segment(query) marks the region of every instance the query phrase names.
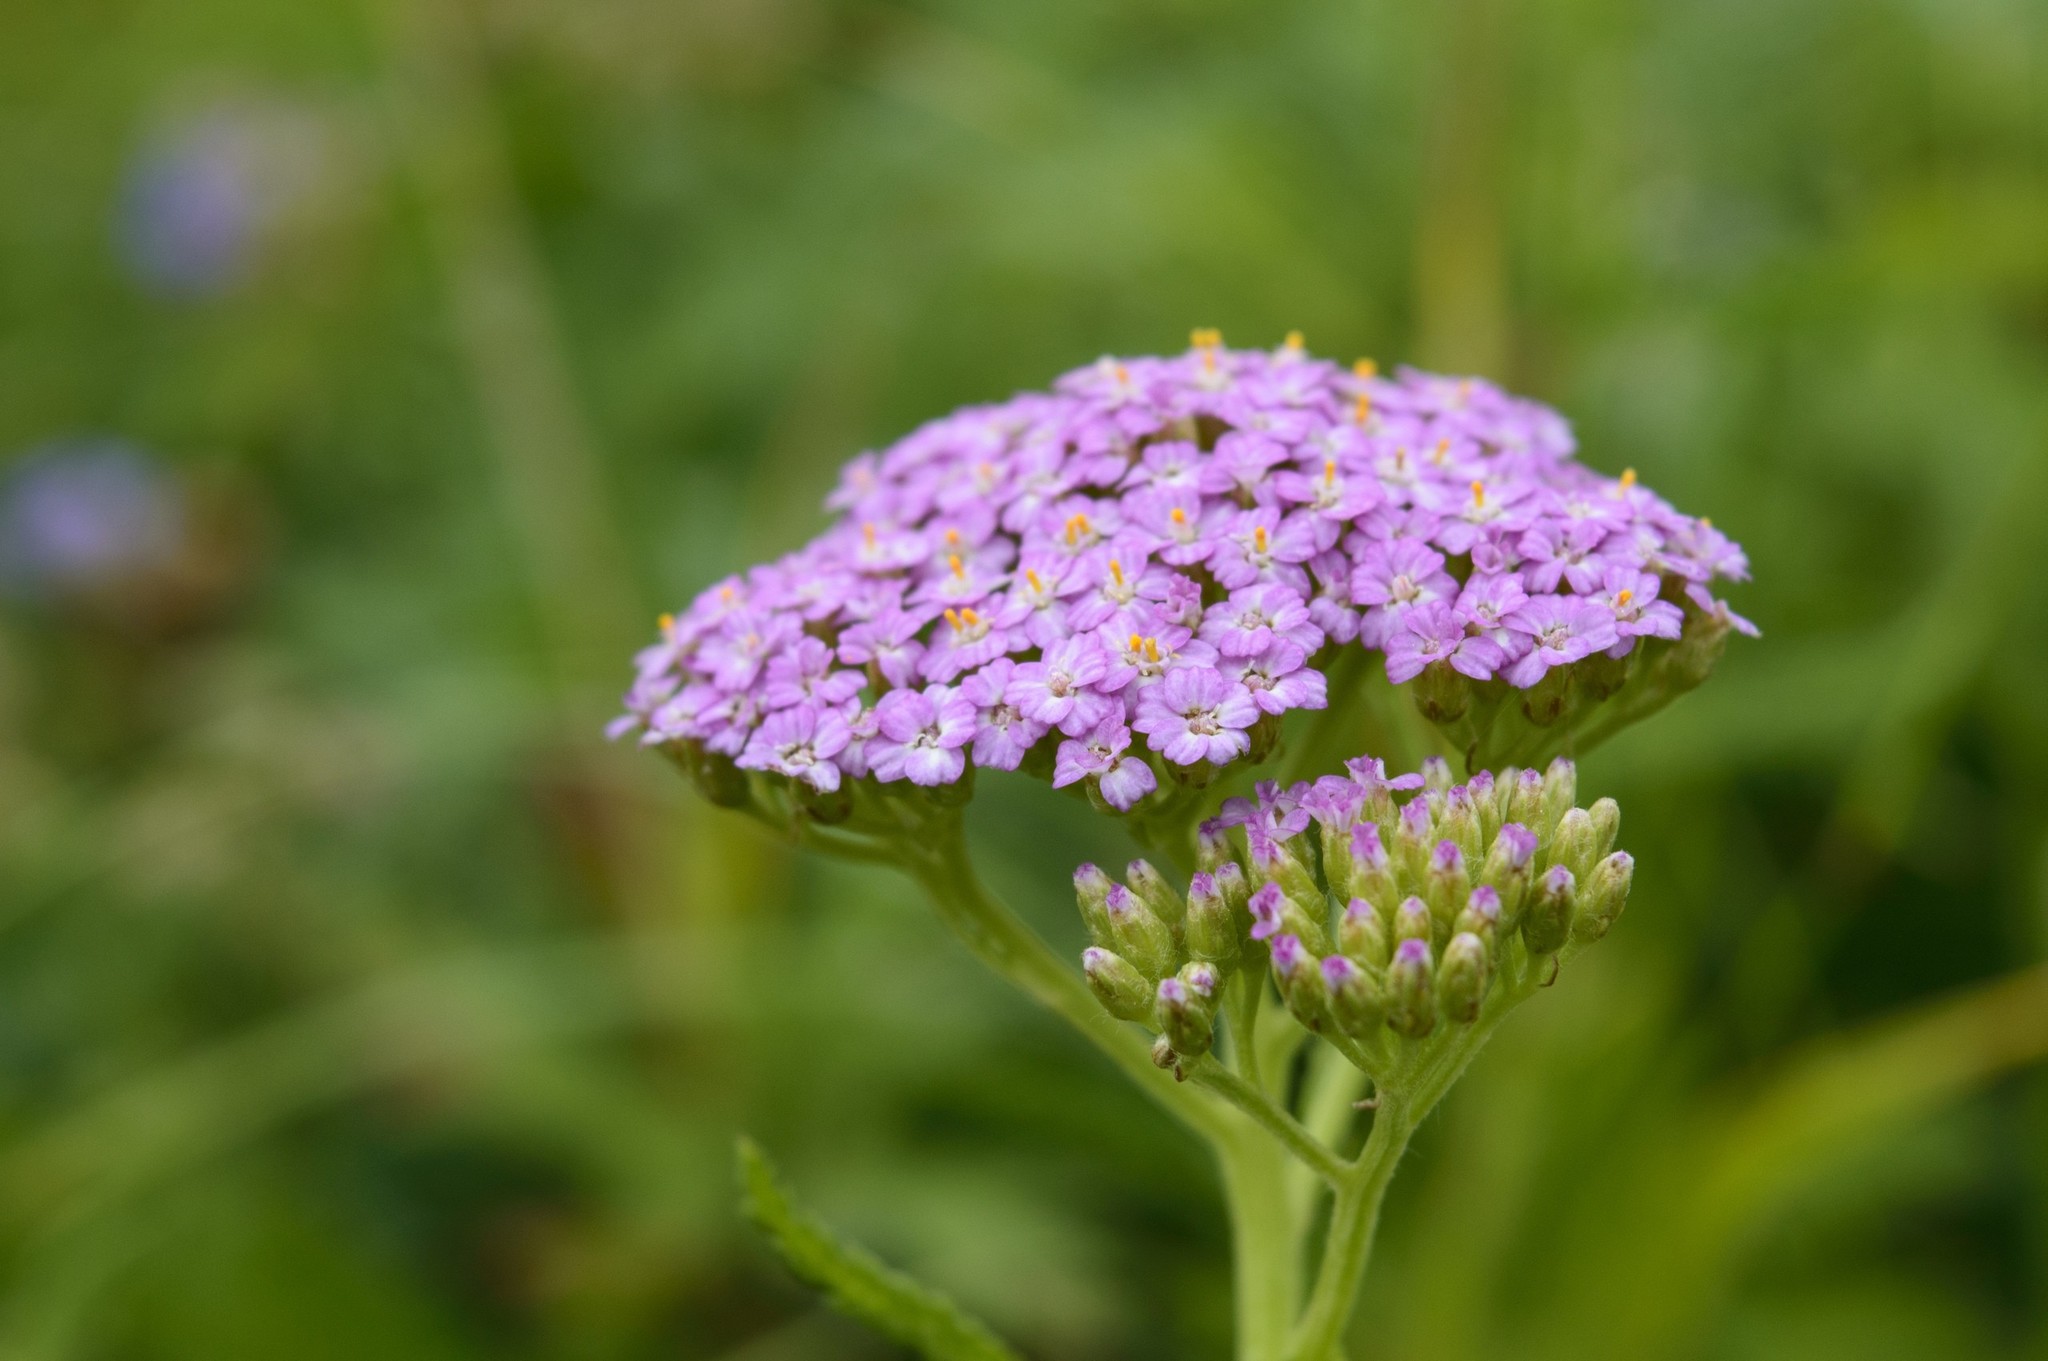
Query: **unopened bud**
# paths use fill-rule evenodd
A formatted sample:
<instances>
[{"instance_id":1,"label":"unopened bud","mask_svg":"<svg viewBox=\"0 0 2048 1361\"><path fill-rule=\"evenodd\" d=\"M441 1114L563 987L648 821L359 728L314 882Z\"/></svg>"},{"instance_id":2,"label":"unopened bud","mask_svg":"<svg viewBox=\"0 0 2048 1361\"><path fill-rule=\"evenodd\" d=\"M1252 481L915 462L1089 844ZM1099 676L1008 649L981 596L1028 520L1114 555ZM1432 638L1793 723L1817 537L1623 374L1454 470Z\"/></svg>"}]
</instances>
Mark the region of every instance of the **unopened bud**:
<instances>
[{"instance_id":1,"label":"unopened bud","mask_svg":"<svg viewBox=\"0 0 2048 1361\"><path fill-rule=\"evenodd\" d=\"M1087 982L1105 1009L1118 1020L1141 1021L1150 1017L1153 989L1141 973L1128 961L1113 951L1097 947L1091 947L1083 952L1082 963Z\"/></svg>"},{"instance_id":2,"label":"unopened bud","mask_svg":"<svg viewBox=\"0 0 2048 1361\"><path fill-rule=\"evenodd\" d=\"M1547 842L1565 813L1576 804L1577 776L1575 762L1560 755L1552 761L1542 780L1542 811L1536 828L1540 836Z\"/></svg>"},{"instance_id":3,"label":"unopened bud","mask_svg":"<svg viewBox=\"0 0 2048 1361\"><path fill-rule=\"evenodd\" d=\"M1476 934L1462 933L1453 937L1446 947L1436 982L1438 1003L1444 1015L1452 1021L1466 1024L1476 1020L1491 978L1491 957L1480 937Z\"/></svg>"},{"instance_id":4,"label":"unopened bud","mask_svg":"<svg viewBox=\"0 0 2048 1361\"><path fill-rule=\"evenodd\" d=\"M1480 770L1468 780L1466 786L1479 820L1481 847L1490 846L1503 820L1503 811L1494 776L1490 771Z\"/></svg>"},{"instance_id":5,"label":"unopened bud","mask_svg":"<svg viewBox=\"0 0 2048 1361\"><path fill-rule=\"evenodd\" d=\"M1239 926L1213 875L1198 872L1191 881L1187 903L1185 938L1189 952L1195 959L1215 964L1226 970L1234 966L1239 956Z\"/></svg>"},{"instance_id":6,"label":"unopened bud","mask_svg":"<svg viewBox=\"0 0 2048 1361\"><path fill-rule=\"evenodd\" d=\"M1551 668L1532 686L1520 693L1520 710L1532 725L1539 727L1548 727L1556 723L1569 708L1572 677L1570 667L1560 666Z\"/></svg>"},{"instance_id":7,"label":"unopened bud","mask_svg":"<svg viewBox=\"0 0 2048 1361\"><path fill-rule=\"evenodd\" d=\"M1321 1030L1328 1021L1328 995L1319 959L1293 934L1282 934L1272 941L1272 968L1280 993L1289 1010L1303 1025L1312 1030Z\"/></svg>"},{"instance_id":8,"label":"unopened bud","mask_svg":"<svg viewBox=\"0 0 2048 1361\"><path fill-rule=\"evenodd\" d=\"M1341 954L1325 958L1320 965L1330 1014L1337 1028L1345 1034L1358 1039L1370 1039L1386 1021L1388 1002L1385 986L1374 974Z\"/></svg>"},{"instance_id":9,"label":"unopened bud","mask_svg":"<svg viewBox=\"0 0 2048 1361\"><path fill-rule=\"evenodd\" d=\"M1330 949L1326 928L1321 922L1276 883L1268 883L1253 894L1248 905L1253 922L1249 935L1255 940L1269 941L1282 934L1293 935L1319 956Z\"/></svg>"},{"instance_id":10,"label":"unopened bud","mask_svg":"<svg viewBox=\"0 0 2048 1361\"><path fill-rule=\"evenodd\" d=\"M1453 782L1453 773L1447 760L1443 756L1433 755L1423 759L1420 768L1425 790L1435 793L1441 793L1448 790Z\"/></svg>"},{"instance_id":11,"label":"unopened bud","mask_svg":"<svg viewBox=\"0 0 2048 1361\"><path fill-rule=\"evenodd\" d=\"M1196 835L1196 862L1198 869L1213 872L1225 862L1233 860L1235 855L1227 827L1215 820L1203 821L1198 827Z\"/></svg>"},{"instance_id":12,"label":"unopened bud","mask_svg":"<svg viewBox=\"0 0 2048 1361\"><path fill-rule=\"evenodd\" d=\"M1534 858L1538 845L1536 836L1520 823L1511 822L1503 825L1496 834L1481 871L1481 881L1499 894L1504 925L1511 930L1519 923L1534 868Z\"/></svg>"},{"instance_id":13,"label":"unopened bud","mask_svg":"<svg viewBox=\"0 0 2048 1361\"><path fill-rule=\"evenodd\" d=\"M1391 931L1398 951L1398 943L1412 940L1430 941L1435 933L1435 926L1427 905L1422 899L1411 896L1402 901L1395 909Z\"/></svg>"},{"instance_id":14,"label":"unopened bud","mask_svg":"<svg viewBox=\"0 0 2048 1361\"><path fill-rule=\"evenodd\" d=\"M1403 807L1397 823L1394 837L1393 858L1398 871L1416 883L1426 878L1430 852L1434 843L1431 836L1432 818L1425 798L1418 796Z\"/></svg>"},{"instance_id":15,"label":"unopened bud","mask_svg":"<svg viewBox=\"0 0 2048 1361\"><path fill-rule=\"evenodd\" d=\"M1164 1034L1156 1036L1150 1051L1150 1057L1155 1067L1165 1070L1176 1069L1180 1058L1174 1050L1170 1041Z\"/></svg>"},{"instance_id":16,"label":"unopened bud","mask_svg":"<svg viewBox=\"0 0 2048 1361\"><path fill-rule=\"evenodd\" d=\"M1535 831L1548 826L1543 820L1543 775L1532 769L1522 769L1517 772L1509 789L1505 815L1506 820L1519 823Z\"/></svg>"},{"instance_id":17,"label":"unopened bud","mask_svg":"<svg viewBox=\"0 0 2048 1361\"><path fill-rule=\"evenodd\" d=\"M1197 1058L1208 1051L1213 1041L1214 994L1215 970L1207 964L1191 964L1178 975L1162 980L1155 991L1154 1023L1176 1052L1184 1058ZM1190 970L1204 971L1191 982L1188 976Z\"/></svg>"},{"instance_id":18,"label":"unopened bud","mask_svg":"<svg viewBox=\"0 0 2048 1361\"><path fill-rule=\"evenodd\" d=\"M1252 887L1242 866L1234 860L1227 861L1212 871L1218 890L1235 915L1244 912Z\"/></svg>"},{"instance_id":19,"label":"unopened bud","mask_svg":"<svg viewBox=\"0 0 2048 1361\"><path fill-rule=\"evenodd\" d=\"M1463 853L1455 842L1447 840L1438 843L1432 852L1428 874L1425 883L1428 905L1436 919L1448 926L1462 908L1470 894L1471 884Z\"/></svg>"},{"instance_id":20,"label":"unopened bud","mask_svg":"<svg viewBox=\"0 0 2048 1361\"><path fill-rule=\"evenodd\" d=\"M1443 811L1436 830L1439 839L1455 841L1468 860L1477 862L1483 851L1479 813L1469 787L1460 785L1445 792Z\"/></svg>"},{"instance_id":21,"label":"unopened bud","mask_svg":"<svg viewBox=\"0 0 2048 1361\"><path fill-rule=\"evenodd\" d=\"M1309 870L1287 844L1275 838L1254 834L1251 839L1251 869L1254 882L1277 883L1291 896L1303 902L1319 897L1321 892Z\"/></svg>"},{"instance_id":22,"label":"unopened bud","mask_svg":"<svg viewBox=\"0 0 2048 1361\"><path fill-rule=\"evenodd\" d=\"M1179 962L1171 928L1140 903L1135 895L1122 885L1114 883L1105 900L1105 910L1108 920L1107 931L1112 947L1148 977L1155 980L1172 972Z\"/></svg>"},{"instance_id":23,"label":"unopened bud","mask_svg":"<svg viewBox=\"0 0 2048 1361\"><path fill-rule=\"evenodd\" d=\"M1179 895L1158 871L1146 859L1133 860L1127 867L1126 880L1132 892L1161 920L1171 926L1178 926L1185 914L1185 905Z\"/></svg>"},{"instance_id":24,"label":"unopened bud","mask_svg":"<svg viewBox=\"0 0 2048 1361\"><path fill-rule=\"evenodd\" d=\"M1434 1027L1436 1019L1433 959L1425 940L1405 939L1396 949L1387 975L1388 1023L1398 1034L1414 1039L1425 1037Z\"/></svg>"},{"instance_id":25,"label":"unopened bud","mask_svg":"<svg viewBox=\"0 0 2048 1361\"><path fill-rule=\"evenodd\" d=\"M1556 826L1548 854L1549 862L1569 867L1576 877L1583 879L1595 861L1594 850L1597 832L1591 816L1586 810L1574 807L1565 811Z\"/></svg>"},{"instance_id":26,"label":"unopened bud","mask_svg":"<svg viewBox=\"0 0 2048 1361\"><path fill-rule=\"evenodd\" d=\"M1361 899L1352 899L1340 918L1338 929L1338 948L1343 955L1358 963L1376 968L1384 968L1391 954L1391 942L1387 927L1378 910L1370 903Z\"/></svg>"},{"instance_id":27,"label":"unopened bud","mask_svg":"<svg viewBox=\"0 0 2048 1361\"><path fill-rule=\"evenodd\" d=\"M1490 953L1496 946L1502 930L1502 908L1498 892L1490 886L1482 885L1472 890L1466 906L1458 915L1452 926L1454 933L1468 933L1476 935L1484 941Z\"/></svg>"},{"instance_id":28,"label":"unopened bud","mask_svg":"<svg viewBox=\"0 0 2048 1361\"><path fill-rule=\"evenodd\" d=\"M1089 935L1096 944L1107 946L1110 942L1106 901L1113 882L1100 868L1091 863L1083 863L1074 870L1074 883L1079 911Z\"/></svg>"},{"instance_id":29,"label":"unopened bud","mask_svg":"<svg viewBox=\"0 0 2048 1361\"><path fill-rule=\"evenodd\" d=\"M1591 805L1589 812L1595 831L1593 858L1596 862L1614 850L1621 816L1619 806L1613 798L1604 797Z\"/></svg>"},{"instance_id":30,"label":"unopened bud","mask_svg":"<svg viewBox=\"0 0 2048 1361\"><path fill-rule=\"evenodd\" d=\"M1626 852L1617 851L1604 858L1593 868L1579 894L1572 932L1574 938L1586 941L1598 940L1605 934L1624 909L1633 878L1633 857Z\"/></svg>"},{"instance_id":31,"label":"unopened bud","mask_svg":"<svg viewBox=\"0 0 2048 1361\"><path fill-rule=\"evenodd\" d=\"M1362 898L1377 904L1391 904L1400 896L1387 851L1382 841L1379 825L1365 821L1353 828L1350 837L1351 873L1348 885L1331 885L1349 898Z\"/></svg>"},{"instance_id":32,"label":"unopened bud","mask_svg":"<svg viewBox=\"0 0 2048 1361\"><path fill-rule=\"evenodd\" d=\"M1523 938L1531 955L1548 955L1562 948L1570 936L1577 896L1575 878L1564 865L1554 865L1538 878L1531 894L1522 925Z\"/></svg>"}]
</instances>

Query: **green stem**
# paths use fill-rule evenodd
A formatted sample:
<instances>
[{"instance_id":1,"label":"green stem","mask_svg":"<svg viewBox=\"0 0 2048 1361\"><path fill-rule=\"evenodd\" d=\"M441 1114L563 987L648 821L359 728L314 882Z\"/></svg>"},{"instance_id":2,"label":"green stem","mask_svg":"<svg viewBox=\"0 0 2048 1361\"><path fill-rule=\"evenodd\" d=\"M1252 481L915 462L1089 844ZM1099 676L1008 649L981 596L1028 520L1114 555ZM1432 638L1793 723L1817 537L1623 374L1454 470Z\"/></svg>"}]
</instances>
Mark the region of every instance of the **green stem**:
<instances>
[{"instance_id":1,"label":"green stem","mask_svg":"<svg viewBox=\"0 0 2048 1361\"><path fill-rule=\"evenodd\" d=\"M979 959L1042 1004L1065 1018L1133 1079L1149 1095L1187 1125L1216 1141L1229 1131L1231 1120L1209 1097L1179 1083L1152 1063L1148 1047L1135 1031L1108 1015L1078 972L1056 956L1044 940L984 886L971 864L956 818L947 825L925 829L927 836L899 841L900 865L918 881L943 921Z\"/></svg>"},{"instance_id":2,"label":"green stem","mask_svg":"<svg viewBox=\"0 0 2048 1361\"><path fill-rule=\"evenodd\" d=\"M1217 1141L1217 1155L1232 1231L1237 1361L1282 1361L1300 1294L1300 1226L1291 1211L1285 1191L1289 1165L1276 1144L1248 1129L1238 1136Z\"/></svg>"},{"instance_id":3,"label":"green stem","mask_svg":"<svg viewBox=\"0 0 2048 1361\"><path fill-rule=\"evenodd\" d=\"M1261 1090L1206 1055L1194 1068L1190 1076L1194 1082L1217 1093L1275 1137L1308 1168L1333 1185L1342 1179L1347 1165L1288 1113L1277 1105Z\"/></svg>"}]
</instances>

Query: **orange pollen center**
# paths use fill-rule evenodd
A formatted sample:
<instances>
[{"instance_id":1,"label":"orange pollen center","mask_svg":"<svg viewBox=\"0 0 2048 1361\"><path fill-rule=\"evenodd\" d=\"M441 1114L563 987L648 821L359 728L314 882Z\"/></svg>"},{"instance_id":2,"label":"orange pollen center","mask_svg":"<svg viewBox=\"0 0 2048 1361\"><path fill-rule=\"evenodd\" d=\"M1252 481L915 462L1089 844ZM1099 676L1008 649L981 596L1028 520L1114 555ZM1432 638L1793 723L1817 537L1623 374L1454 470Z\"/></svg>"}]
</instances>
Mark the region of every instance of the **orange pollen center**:
<instances>
[{"instance_id":1,"label":"orange pollen center","mask_svg":"<svg viewBox=\"0 0 2048 1361\"><path fill-rule=\"evenodd\" d=\"M1353 372L1359 379L1370 379L1376 376L1378 370L1376 362L1369 358L1360 358L1353 364Z\"/></svg>"},{"instance_id":2,"label":"orange pollen center","mask_svg":"<svg viewBox=\"0 0 2048 1361\"><path fill-rule=\"evenodd\" d=\"M1033 592L1043 593L1043 583L1035 570L1026 568L1025 574L1027 580Z\"/></svg>"},{"instance_id":3,"label":"orange pollen center","mask_svg":"<svg viewBox=\"0 0 2048 1361\"><path fill-rule=\"evenodd\" d=\"M958 554L948 555L948 564L952 575L957 579L964 579L964 569L962 560Z\"/></svg>"},{"instance_id":4,"label":"orange pollen center","mask_svg":"<svg viewBox=\"0 0 2048 1361\"><path fill-rule=\"evenodd\" d=\"M1144 649L1147 659L1152 662L1157 663L1160 659L1160 651L1155 637L1146 637L1143 641Z\"/></svg>"},{"instance_id":5,"label":"orange pollen center","mask_svg":"<svg viewBox=\"0 0 2048 1361\"><path fill-rule=\"evenodd\" d=\"M1213 349L1221 345L1221 331L1214 328L1197 328L1191 332L1190 341L1192 347L1198 349Z\"/></svg>"},{"instance_id":6,"label":"orange pollen center","mask_svg":"<svg viewBox=\"0 0 2048 1361\"><path fill-rule=\"evenodd\" d=\"M981 622L977 611L970 607L961 610L961 617L967 626L976 626Z\"/></svg>"},{"instance_id":7,"label":"orange pollen center","mask_svg":"<svg viewBox=\"0 0 2048 1361\"><path fill-rule=\"evenodd\" d=\"M1370 418L1372 406L1370 395L1362 393L1357 397L1354 407L1354 419L1357 424L1362 425L1366 424Z\"/></svg>"},{"instance_id":8,"label":"orange pollen center","mask_svg":"<svg viewBox=\"0 0 2048 1361\"><path fill-rule=\"evenodd\" d=\"M944 540L949 547L957 547L961 541L961 535L957 529L950 528L945 531Z\"/></svg>"},{"instance_id":9,"label":"orange pollen center","mask_svg":"<svg viewBox=\"0 0 2048 1361\"><path fill-rule=\"evenodd\" d=\"M720 596L722 600L729 602L733 600L735 593L733 588L729 586L724 586L720 588Z\"/></svg>"},{"instance_id":10,"label":"orange pollen center","mask_svg":"<svg viewBox=\"0 0 2048 1361\"><path fill-rule=\"evenodd\" d=\"M658 628L665 633L672 629L675 621L674 616L669 613L662 613L658 618Z\"/></svg>"},{"instance_id":11,"label":"orange pollen center","mask_svg":"<svg viewBox=\"0 0 2048 1361\"><path fill-rule=\"evenodd\" d=\"M872 522L865 522L862 526L863 539L867 547L871 548L875 545L876 535L875 527Z\"/></svg>"},{"instance_id":12,"label":"orange pollen center","mask_svg":"<svg viewBox=\"0 0 2048 1361\"><path fill-rule=\"evenodd\" d=\"M1285 337L1284 348L1291 350L1298 351L1304 348L1304 340L1303 333L1299 330L1290 330Z\"/></svg>"},{"instance_id":13,"label":"orange pollen center","mask_svg":"<svg viewBox=\"0 0 2048 1361\"><path fill-rule=\"evenodd\" d=\"M1185 526L1187 518L1184 508L1177 506L1172 508L1170 515L1172 522L1177 526Z\"/></svg>"},{"instance_id":14,"label":"orange pollen center","mask_svg":"<svg viewBox=\"0 0 2048 1361\"><path fill-rule=\"evenodd\" d=\"M1114 373L1117 381L1121 384L1129 385L1130 377L1127 366L1118 362L1114 367Z\"/></svg>"},{"instance_id":15,"label":"orange pollen center","mask_svg":"<svg viewBox=\"0 0 2048 1361\"><path fill-rule=\"evenodd\" d=\"M1326 484L1333 485L1335 480L1336 472L1336 461L1332 458L1325 460L1323 471L1323 479Z\"/></svg>"},{"instance_id":16,"label":"orange pollen center","mask_svg":"<svg viewBox=\"0 0 2048 1361\"><path fill-rule=\"evenodd\" d=\"M1626 608L1635 596L1633 590L1625 588L1616 593L1614 604L1618 608Z\"/></svg>"},{"instance_id":17,"label":"orange pollen center","mask_svg":"<svg viewBox=\"0 0 2048 1361\"><path fill-rule=\"evenodd\" d=\"M1474 480L1469 484L1475 508L1483 508L1485 501L1485 490L1483 482L1479 480Z\"/></svg>"},{"instance_id":18,"label":"orange pollen center","mask_svg":"<svg viewBox=\"0 0 2048 1361\"><path fill-rule=\"evenodd\" d=\"M1134 633L1130 635L1128 642L1128 650L1134 654L1142 654L1142 640L1140 635Z\"/></svg>"},{"instance_id":19,"label":"orange pollen center","mask_svg":"<svg viewBox=\"0 0 2048 1361\"><path fill-rule=\"evenodd\" d=\"M1620 479L1620 488L1625 491L1634 487L1637 481L1637 475L1633 467L1624 469Z\"/></svg>"},{"instance_id":20,"label":"orange pollen center","mask_svg":"<svg viewBox=\"0 0 2048 1361\"><path fill-rule=\"evenodd\" d=\"M1700 523L1702 528L1708 529L1712 529L1712 522L1710 518L1706 517L1700 517Z\"/></svg>"},{"instance_id":21,"label":"orange pollen center","mask_svg":"<svg viewBox=\"0 0 2048 1361\"><path fill-rule=\"evenodd\" d=\"M1254 544L1256 552L1263 554L1268 551L1268 537L1267 530L1262 525L1254 528Z\"/></svg>"},{"instance_id":22,"label":"orange pollen center","mask_svg":"<svg viewBox=\"0 0 2048 1361\"><path fill-rule=\"evenodd\" d=\"M1111 559L1108 565L1111 574L1117 586L1121 587L1124 583L1124 574L1119 562L1115 559Z\"/></svg>"}]
</instances>

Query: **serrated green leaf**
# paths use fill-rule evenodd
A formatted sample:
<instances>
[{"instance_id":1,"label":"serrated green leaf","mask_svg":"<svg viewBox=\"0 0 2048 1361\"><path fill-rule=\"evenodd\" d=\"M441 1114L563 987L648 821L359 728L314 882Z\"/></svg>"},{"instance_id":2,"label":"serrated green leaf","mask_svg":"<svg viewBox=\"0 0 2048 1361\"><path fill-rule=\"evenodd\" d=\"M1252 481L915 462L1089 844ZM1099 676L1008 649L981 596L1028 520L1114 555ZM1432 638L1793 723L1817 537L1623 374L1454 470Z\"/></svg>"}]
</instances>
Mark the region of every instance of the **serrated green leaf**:
<instances>
[{"instance_id":1,"label":"serrated green leaf","mask_svg":"<svg viewBox=\"0 0 2048 1361\"><path fill-rule=\"evenodd\" d=\"M832 1306L934 1361L1019 1361L1016 1354L946 1296L889 1267L861 1247L847 1242L795 1204L763 1151L749 1139L741 1138L736 1145L744 1208L794 1274L825 1294Z\"/></svg>"}]
</instances>

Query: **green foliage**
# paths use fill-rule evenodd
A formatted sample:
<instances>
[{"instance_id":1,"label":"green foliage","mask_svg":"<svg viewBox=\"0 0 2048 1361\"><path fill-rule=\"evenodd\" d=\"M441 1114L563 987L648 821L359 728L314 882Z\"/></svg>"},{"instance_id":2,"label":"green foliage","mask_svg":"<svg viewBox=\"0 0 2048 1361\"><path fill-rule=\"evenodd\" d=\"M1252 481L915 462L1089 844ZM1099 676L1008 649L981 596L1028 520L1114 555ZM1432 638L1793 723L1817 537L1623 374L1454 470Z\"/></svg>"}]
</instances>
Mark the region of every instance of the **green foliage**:
<instances>
[{"instance_id":1,"label":"green foliage","mask_svg":"<svg viewBox=\"0 0 2048 1361\"><path fill-rule=\"evenodd\" d=\"M864 1249L842 1239L792 1201L777 1172L757 1144L743 1137L737 1144L737 1161L746 1212L754 1224L767 1236L790 1271L826 1296L833 1306L934 1361L1015 1361L1016 1354L946 1296L892 1269Z\"/></svg>"}]
</instances>

